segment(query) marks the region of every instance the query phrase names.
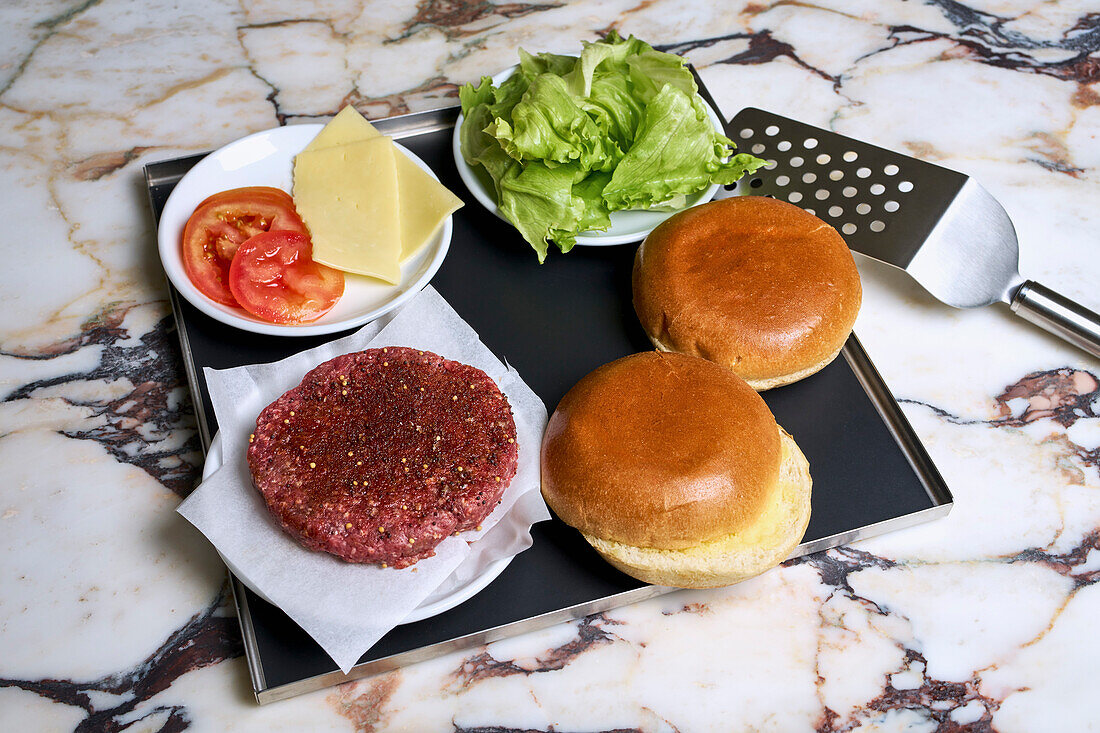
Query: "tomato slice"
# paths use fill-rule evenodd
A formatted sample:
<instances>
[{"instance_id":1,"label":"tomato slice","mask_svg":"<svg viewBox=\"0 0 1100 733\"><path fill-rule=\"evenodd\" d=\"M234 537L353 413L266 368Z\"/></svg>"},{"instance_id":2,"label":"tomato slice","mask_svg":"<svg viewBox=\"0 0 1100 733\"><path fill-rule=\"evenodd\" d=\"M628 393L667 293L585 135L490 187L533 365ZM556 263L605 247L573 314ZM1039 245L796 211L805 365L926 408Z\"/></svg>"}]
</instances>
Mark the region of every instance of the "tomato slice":
<instances>
[{"instance_id":1,"label":"tomato slice","mask_svg":"<svg viewBox=\"0 0 1100 733\"><path fill-rule=\"evenodd\" d=\"M311 257L312 245L309 237L300 233L285 231L270 231L254 235L238 247L229 272L229 288L241 307L258 318L275 323L303 323L315 320L331 309L344 292L344 277L342 272L314 262Z\"/></svg>"},{"instance_id":2,"label":"tomato slice","mask_svg":"<svg viewBox=\"0 0 1100 733\"><path fill-rule=\"evenodd\" d=\"M234 255L241 244L257 234L269 231L290 231L308 236L308 230L296 212L291 196L280 190L267 187L248 187L221 192L208 198L198 206L185 225L181 241L182 258L185 270L193 284L204 294L220 304L233 306L238 304L229 287L229 271Z\"/></svg>"},{"instance_id":3,"label":"tomato slice","mask_svg":"<svg viewBox=\"0 0 1100 733\"><path fill-rule=\"evenodd\" d=\"M290 194L279 188L263 186L255 186L222 191L211 195L198 204L197 209L209 204L246 196L251 199L262 198L270 198L277 201L281 201L293 206L293 200Z\"/></svg>"}]
</instances>

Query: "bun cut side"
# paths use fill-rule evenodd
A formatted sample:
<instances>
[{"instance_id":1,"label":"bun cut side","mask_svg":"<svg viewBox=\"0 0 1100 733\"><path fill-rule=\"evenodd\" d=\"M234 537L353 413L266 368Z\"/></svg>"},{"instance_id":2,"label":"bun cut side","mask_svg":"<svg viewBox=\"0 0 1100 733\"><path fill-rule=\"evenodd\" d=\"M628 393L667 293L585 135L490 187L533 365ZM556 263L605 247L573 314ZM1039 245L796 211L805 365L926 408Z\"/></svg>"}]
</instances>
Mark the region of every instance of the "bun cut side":
<instances>
[{"instance_id":1,"label":"bun cut side","mask_svg":"<svg viewBox=\"0 0 1100 733\"><path fill-rule=\"evenodd\" d=\"M808 462L790 435L782 431L782 457L778 486L756 521L744 529L684 550L672 551L643 547L586 536L588 540L608 562L623 572L651 584L680 587L705 588L730 585L757 575L784 561L800 542L805 533L810 514L811 483Z\"/></svg>"}]
</instances>

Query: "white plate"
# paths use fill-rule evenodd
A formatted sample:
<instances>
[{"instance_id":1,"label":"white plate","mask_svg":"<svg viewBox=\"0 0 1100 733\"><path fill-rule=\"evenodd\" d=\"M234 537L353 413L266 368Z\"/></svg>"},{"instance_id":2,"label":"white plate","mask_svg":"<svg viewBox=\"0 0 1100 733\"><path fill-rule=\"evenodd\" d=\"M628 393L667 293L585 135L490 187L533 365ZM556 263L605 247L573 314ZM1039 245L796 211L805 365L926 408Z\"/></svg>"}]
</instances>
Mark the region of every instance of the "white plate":
<instances>
[{"instance_id":1,"label":"white plate","mask_svg":"<svg viewBox=\"0 0 1100 733\"><path fill-rule=\"evenodd\" d=\"M512 560L511 556L496 560L482 574L462 584L455 584L453 575L449 578L404 619L399 625L411 623L429 618L444 612L464 602L478 593L499 576ZM215 434L208 451L202 477L204 481L222 465L222 446L220 434ZM223 561L231 572L261 598L275 606L260 589L252 585L231 561L222 556ZM310 551L303 548L303 552Z\"/></svg>"},{"instance_id":2,"label":"white plate","mask_svg":"<svg viewBox=\"0 0 1100 733\"><path fill-rule=\"evenodd\" d=\"M618 211L610 213L611 227L605 231L588 231L579 233L576 237L576 245L602 246L617 245L641 241L659 224L682 209L665 211ZM460 131L464 118L460 113L455 125L452 143L452 150L458 172L469 191L480 204L500 218L505 219L498 209L492 180L480 165L475 168L467 164L460 151ZM711 200L718 191L719 185L714 183L706 189L689 197L685 209ZM717 131L724 134L724 127L718 114L704 100L703 104ZM518 64L494 76L493 85L498 86L516 72Z\"/></svg>"},{"instance_id":3,"label":"white plate","mask_svg":"<svg viewBox=\"0 0 1100 733\"><path fill-rule=\"evenodd\" d=\"M292 187L292 160L324 127L320 124L304 124L271 129L242 138L206 156L178 182L165 204L158 227L158 242L160 258L170 281L186 300L207 315L225 324L257 333L286 336L307 336L337 332L367 323L398 307L426 286L446 257L452 233L452 220L449 216L435 237L413 257L402 264L402 278L400 284L392 285L373 278L345 273L345 292L333 309L316 321L300 325L279 325L259 320L240 308L218 304L203 295L191 282L184 269L180 249L180 238L185 225L198 203L214 193L244 186L271 186L290 192ZM435 179L434 174L424 162L401 145L395 146Z\"/></svg>"}]
</instances>

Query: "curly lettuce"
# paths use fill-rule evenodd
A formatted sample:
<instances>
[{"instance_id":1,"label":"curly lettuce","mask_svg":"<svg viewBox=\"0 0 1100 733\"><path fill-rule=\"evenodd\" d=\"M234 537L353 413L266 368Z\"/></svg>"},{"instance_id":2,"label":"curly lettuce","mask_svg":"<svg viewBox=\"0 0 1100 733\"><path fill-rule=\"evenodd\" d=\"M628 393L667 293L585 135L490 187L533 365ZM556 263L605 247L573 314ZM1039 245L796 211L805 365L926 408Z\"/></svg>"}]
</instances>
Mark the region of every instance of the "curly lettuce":
<instances>
[{"instance_id":1,"label":"curly lettuce","mask_svg":"<svg viewBox=\"0 0 1100 733\"><path fill-rule=\"evenodd\" d=\"M493 181L501 214L518 229L543 263L550 244L567 253L579 232L607 230L614 210L682 207L689 196L715 183L728 184L764 165L764 161L747 154L735 154L735 143L714 129L692 75L680 57L658 51L633 36L623 40L614 31L600 41L586 43L579 57L521 52L518 70L497 88L487 76L476 86L467 84L459 91L464 119L459 133L462 156L470 166L482 166Z\"/></svg>"}]
</instances>

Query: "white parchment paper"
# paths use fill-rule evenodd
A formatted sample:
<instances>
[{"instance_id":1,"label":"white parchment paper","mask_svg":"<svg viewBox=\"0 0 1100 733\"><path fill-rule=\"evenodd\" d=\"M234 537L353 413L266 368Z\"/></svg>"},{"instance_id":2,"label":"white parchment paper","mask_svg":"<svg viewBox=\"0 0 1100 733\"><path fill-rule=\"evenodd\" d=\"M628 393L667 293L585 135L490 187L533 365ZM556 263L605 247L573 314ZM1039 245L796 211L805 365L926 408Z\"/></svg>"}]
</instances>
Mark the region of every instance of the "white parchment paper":
<instances>
[{"instance_id":1,"label":"white parchment paper","mask_svg":"<svg viewBox=\"0 0 1100 733\"><path fill-rule=\"evenodd\" d=\"M511 367L502 364L480 340L475 332L434 289L428 287L387 322L373 322L352 335L278 361L223 370L204 369L219 428L223 462L180 506L177 511L206 535L237 575L247 585L279 607L314 638L345 673L377 641L426 600L434 602L482 574L494 561L515 555L531 545L530 525L550 518L540 493L539 449L548 414L543 403ZM436 548L436 555L403 570L348 563L327 554L307 550L281 529L252 485L244 454L259 411L295 385L310 369L340 354L384 346L405 346L429 351L480 368L493 378L508 398L516 424L519 460L517 473L498 506L477 531L449 537Z\"/></svg>"}]
</instances>

